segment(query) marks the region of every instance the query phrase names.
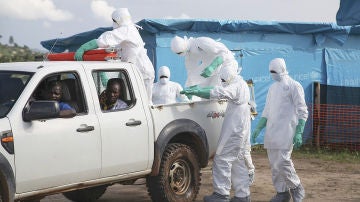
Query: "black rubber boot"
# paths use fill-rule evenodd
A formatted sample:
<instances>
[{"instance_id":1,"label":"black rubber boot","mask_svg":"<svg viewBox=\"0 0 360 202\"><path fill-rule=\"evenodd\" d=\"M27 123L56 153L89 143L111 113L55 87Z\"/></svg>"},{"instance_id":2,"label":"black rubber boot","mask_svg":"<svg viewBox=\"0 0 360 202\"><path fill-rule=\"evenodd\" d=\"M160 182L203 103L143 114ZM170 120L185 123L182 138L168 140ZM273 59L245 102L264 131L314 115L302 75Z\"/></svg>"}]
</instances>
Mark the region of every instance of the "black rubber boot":
<instances>
[{"instance_id":1,"label":"black rubber boot","mask_svg":"<svg viewBox=\"0 0 360 202\"><path fill-rule=\"evenodd\" d=\"M288 191L284 192L279 192L269 201L272 202L289 202L291 197L290 192Z\"/></svg>"},{"instance_id":2,"label":"black rubber boot","mask_svg":"<svg viewBox=\"0 0 360 202\"><path fill-rule=\"evenodd\" d=\"M244 197L238 197L234 196L230 201L231 202L251 202L251 200L250 196Z\"/></svg>"},{"instance_id":3,"label":"black rubber boot","mask_svg":"<svg viewBox=\"0 0 360 202\"><path fill-rule=\"evenodd\" d=\"M204 202L230 202L230 198L229 195L222 195L216 192L215 191L212 195L206 196L204 198Z\"/></svg>"},{"instance_id":4,"label":"black rubber boot","mask_svg":"<svg viewBox=\"0 0 360 202\"><path fill-rule=\"evenodd\" d=\"M292 189L290 189L291 197L292 195L293 202L302 202L302 201L305 197L305 191L302 185L300 183L296 188Z\"/></svg>"}]
</instances>

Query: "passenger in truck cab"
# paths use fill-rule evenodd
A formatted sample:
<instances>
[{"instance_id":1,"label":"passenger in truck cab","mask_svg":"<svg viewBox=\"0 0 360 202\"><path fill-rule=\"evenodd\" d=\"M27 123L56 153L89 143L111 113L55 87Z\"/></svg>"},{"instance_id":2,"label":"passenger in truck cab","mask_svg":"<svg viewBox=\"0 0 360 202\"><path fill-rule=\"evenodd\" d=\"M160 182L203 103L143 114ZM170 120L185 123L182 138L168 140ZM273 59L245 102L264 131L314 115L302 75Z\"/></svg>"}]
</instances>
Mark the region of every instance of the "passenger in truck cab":
<instances>
[{"instance_id":1,"label":"passenger in truck cab","mask_svg":"<svg viewBox=\"0 0 360 202\"><path fill-rule=\"evenodd\" d=\"M103 93L100 94L100 99L99 97L101 109L106 111L110 111L114 110L123 109L128 107L128 104L122 100L120 98L123 91L122 87L123 89L122 80L118 78L113 78L108 81L106 89Z\"/></svg>"},{"instance_id":2,"label":"passenger in truck cab","mask_svg":"<svg viewBox=\"0 0 360 202\"><path fill-rule=\"evenodd\" d=\"M62 97L63 91L61 83L58 81L50 81L46 88L45 97L46 100L53 100L58 102L59 103L60 111L59 117L64 118L70 118L75 116L76 114L76 113L75 109L71 107L68 103L62 101Z\"/></svg>"}]
</instances>

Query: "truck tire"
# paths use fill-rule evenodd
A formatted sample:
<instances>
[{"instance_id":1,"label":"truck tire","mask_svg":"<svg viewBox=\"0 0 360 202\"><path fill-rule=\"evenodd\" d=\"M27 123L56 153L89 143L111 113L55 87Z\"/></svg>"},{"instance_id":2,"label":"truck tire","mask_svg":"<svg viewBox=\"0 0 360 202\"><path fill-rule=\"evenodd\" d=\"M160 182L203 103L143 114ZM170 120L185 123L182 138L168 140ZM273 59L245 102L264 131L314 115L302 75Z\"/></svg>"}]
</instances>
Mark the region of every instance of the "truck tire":
<instances>
[{"instance_id":1,"label":"truck tire","mask_svg":"<svg viewBox=\"0 0 360 202\"><path fill-rule=\"evenodd\" d=\"M176 143L168 145L164 152L160 166L159 174L156 176L151 176L147 177L147 183L148 191L151 197L152 201L160 202L189 202L194 201L199 191L200 185L201 175L200 171L199 162L196 153L188 146L183 144Z\"/></svg>"},{"instance_id":2,"label":"truck tire","mask_svg":"<svg viewBox=\"0 0 360 202\"><path fill-rule=\"evenodd\" d=\"M99 199L105 192L107 188L107 187L105 184L104 186L100 186L82 189L68 192L63 193L64 196L68 199L75 202L93 202Z\"/></svg>"},{"instance_id":3,"label":"truck tire","mask_svg":"<svg viewBox=\"0 0 360 202\"><path fill-rule=\"evenodd\" d=\"M9 190L7 184L4 180L1 180L0 183L0 202L3 202L14 201L13 197L14 195L14 193L9 193Z\"/></svg>"},{"instance_id":4,"label":"truck tire","mask_svg":"<svg viewBox=\"0 0 360 202\"><path fill-rule=\"evenodd\" d=\"M0 202L10 202L14 201L15 189L14 185L10 179L10 177L1 173L0 174Z\"/></svg>"}]
</instances>

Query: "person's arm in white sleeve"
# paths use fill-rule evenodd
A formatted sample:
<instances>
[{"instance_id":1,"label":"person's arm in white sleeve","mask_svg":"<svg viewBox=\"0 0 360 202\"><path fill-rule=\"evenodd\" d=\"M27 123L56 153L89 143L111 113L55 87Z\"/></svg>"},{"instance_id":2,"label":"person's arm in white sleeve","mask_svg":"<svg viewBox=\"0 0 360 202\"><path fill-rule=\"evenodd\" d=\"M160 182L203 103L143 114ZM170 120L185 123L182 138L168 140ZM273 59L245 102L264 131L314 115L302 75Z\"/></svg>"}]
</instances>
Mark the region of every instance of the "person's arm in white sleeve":
<instances>
[{"instance_id":1,"label":"person's arm in white sleeve","mask_svg":"<svg viewBox=\"0 0 360 202\"><path fill-rule=\"evenodd\" d=\"M177 83L176 84L177 88L176 93L177 100L179 100L181 102L189 102L189 100L186 95L182 94L179 93L183 90L183 89L181 85Z\"/></svg>"},{"instance_id":2,"label":"person's arm in white sleeve","mask_svg":"<svg viewBox=\"0 0 360 202\"><path fill-rule=\"evenodd\" d=\"M215 86L210 92L210 98L221 99L225 99L233 101L234 103L241 104L247 103L248 101L246 96L244 96L245 94L245 88L249 88L247 86L241 85L240 90L239 87L240 83L237 82L237 83L230 84L229 86L225 87L219 86Z\"/></svg>"},{"instance_id":3,"label":"person's arm in white sleeve","mask_svg":"<svg viewBox=\"0 0 360 202\"><path fill-rule=\"evenodd\" d=\"M101 48L116 47L120 46L120 45L123 41L127 39L127 35L128 35L126 26L118 28L115 30L105 32L98 37L97 42L98 46Z\"/></svg>"},{"instance_id":4,"label":"person's arm in white sleeve","mask_svg":"<svg viewBox=\"0 0 360 202\"><path fill-rule=\"evenodd\" d=\"M307 104L306 106L304 91L300 83L296 82L295 81L295 85L292 91L292 97L296 110L298 117L298 123L296 127L295 132L293 139L294 148L296 149L300 147L302 144L302 135L304 131L305 125L308 115Z\"/></svg>"},{"instance_id":5,"label":"person's arm in white sleeve","mask_svg":"<svg viewBox=\"0 0 360 202\"><path fill-rule=\"evenodd\" d=\"M308 117L308 113L307 106L305 100L305 96L303 88L300 83L296 82L296 84L294 87L292 94L292 99L294 103L298 117L298 119L301 119L306 121Z\"/></svg>"}]
</instances>

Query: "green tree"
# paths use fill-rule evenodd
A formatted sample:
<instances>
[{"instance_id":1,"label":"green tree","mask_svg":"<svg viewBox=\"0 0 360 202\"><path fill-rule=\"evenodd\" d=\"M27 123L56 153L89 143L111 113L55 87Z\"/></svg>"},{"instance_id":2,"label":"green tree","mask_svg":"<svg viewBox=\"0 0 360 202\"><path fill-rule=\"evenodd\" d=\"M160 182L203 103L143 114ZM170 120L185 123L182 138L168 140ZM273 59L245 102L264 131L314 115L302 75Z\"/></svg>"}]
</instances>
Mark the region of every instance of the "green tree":
<instances>
[{"instance_id":1,"label":"green tree","mask_svg":"<svg viewBox=\"0 0 360 202\"><path fill-rule=\"evenodd\" d=\"M14 40L13 36L10 36L9 39L9 43L11 46L14 42Z\"/></svg>"},{"instance_id":2,"label":"green tree","mask_svg":"<svg viewBox=\"0 0 360 202\"><path fill-rule=\"evenodd\" d=\"M14 46L10 46L6 44L0 44L0 63L7 62L30 61L41 61L44 53L31 50L31 49L26 46L22 47L14 44Z\"/></svg>"}]
</instances>

